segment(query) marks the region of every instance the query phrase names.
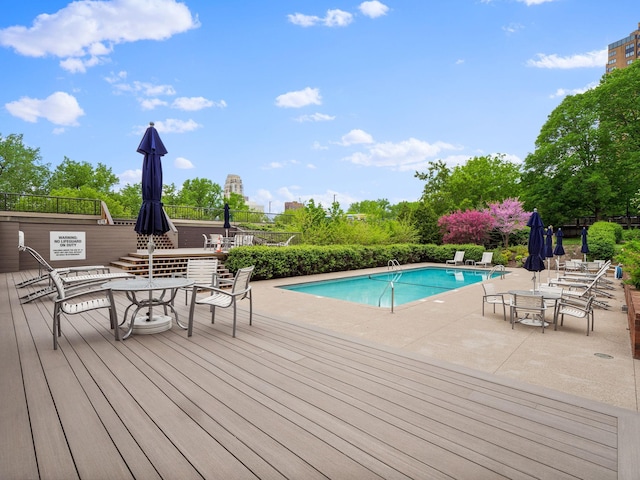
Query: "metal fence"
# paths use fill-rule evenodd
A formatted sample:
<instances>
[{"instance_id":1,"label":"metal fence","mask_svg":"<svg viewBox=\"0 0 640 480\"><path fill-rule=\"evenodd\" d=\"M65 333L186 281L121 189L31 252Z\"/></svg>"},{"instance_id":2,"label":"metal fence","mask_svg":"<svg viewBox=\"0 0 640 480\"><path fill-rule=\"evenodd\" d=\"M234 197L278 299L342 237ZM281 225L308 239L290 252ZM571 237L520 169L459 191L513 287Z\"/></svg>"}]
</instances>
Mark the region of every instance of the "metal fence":
<instances>
[{"instance_id":1,"label":"metal fence","mask_svg":"<svg viewBox=\"0 0 640 480\"><path fill-rule=\"evenodd\" d=\"M6 193L0 193L0 209L4 211L45 213L68 214L101 215L101 200L93 199L58 197L39 195Z\"/></svg>"}]
</instances>

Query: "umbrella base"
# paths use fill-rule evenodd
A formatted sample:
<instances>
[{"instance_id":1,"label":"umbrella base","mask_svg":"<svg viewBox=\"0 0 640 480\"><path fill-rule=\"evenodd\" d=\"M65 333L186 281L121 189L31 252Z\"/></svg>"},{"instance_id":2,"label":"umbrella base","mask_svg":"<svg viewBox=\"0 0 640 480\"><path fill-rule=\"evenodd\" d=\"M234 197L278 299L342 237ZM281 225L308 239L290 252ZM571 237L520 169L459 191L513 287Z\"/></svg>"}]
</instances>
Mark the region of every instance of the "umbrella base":
<instances>
[{"instance_id":1,"label":"umbrella base","mask_svg":"<svg viewBox=\"0 0 640 480\"><path fill-rule=\"evenodd\" d=\"M172 317L165 315L153 315L152 321L147 321L147 315L143 316L137 316L135 319L132 333L137 334L150 334L159 333L171 329L172 325Z\"/></svg>"},{"instance_id":2,"label":"umbrella base","mask_svg":"<svg viewBox=\"0 0 640 480\"><path fill-rule=\"evenodd\" d=\"M526 318L519 321L519 323L530 326L542 327L542 321L538 319L530 318ZM545 324L544 323L545 328L549 326L549 322L544 322Z\"/></svg>"}]
</instances>

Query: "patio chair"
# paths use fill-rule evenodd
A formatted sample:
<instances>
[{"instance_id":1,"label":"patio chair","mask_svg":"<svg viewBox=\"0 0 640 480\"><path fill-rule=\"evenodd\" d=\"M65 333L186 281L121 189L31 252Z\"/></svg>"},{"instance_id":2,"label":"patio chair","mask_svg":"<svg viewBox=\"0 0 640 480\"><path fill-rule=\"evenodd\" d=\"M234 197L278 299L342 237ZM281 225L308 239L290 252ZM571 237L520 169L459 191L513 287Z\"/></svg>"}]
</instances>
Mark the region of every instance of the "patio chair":
<instances>
[{"instance_id":1,"label":"patio chair","mask_svg":"<svg viewBox=\"0 0 640 480\"><path fill-rule=\"evenodd\" d=\"M475 264L476 266L483 267L488 267L492 266L492 264L493 252L483 252L483 254L481 260Z\"/></svg>"},{"instance_id":2,"label":"patio chair","mask_svg":"<svg viewBox=\"0 0 640 480\"><path fill-rule=\"evenodd\" d=\"M208 248L213 249L214 245L213 238L212 236L207 236L207 235L203 233L202 235L204 239L204 244L203 248L206 250Z\"/></svg>"},{"instance_id":3,"label":"patio chair","mask_svg":"<svg viewBox=\"0 0 640 480\"><path fill-rule=\"evenodd\" d=\"M291 241L296 235L291 235L287 240L283 242L268 243L264 244L267 246L271 246L284 247L289 246L289 245Z\"/></svg>"},{"instance_id":4,"label":"patio chair","mask_svg":"<svg viewBox=\"0 0 640 480\"><path fill-rule=\"evenodd\" d=\"M536 323L539 321L541 325L543 334L544 333L545 323L545 313L547 306L546 306L542 295L528 294L514 294L513 299L510 305L510 322L513 330L515 323L523 323L524 320L532 320Z\"/></svg>"},{"instance_id":5,"label":"patio chair","mask_svg":"<svg viewBox=\"0 0 640 480\"><path fill-rule=\"evenodd\" d=\"M568 296L569 297L563 297L559 303L555 313L556 317L555 321L557 325L557 318L560 317L560 324L562 327L564 320L564 316L567 315L577 318L586 318L587 327L586 330L586 335L589 336L589 319L591 319L591 331L594 331L594 313L593 308L594 296L590 295L585 299Z\"/></svg>"},{"instance_id":6,"label":"patio chair","mask_svg":"<svg viewBox=\"0 0 640 480\"><path fill-rule=\"evenodd\" d=\"M453 259L446 260L446 264L459 265L463 265L464 263L464 259L465 251L456 251L456 252Z\"/></svg>"},{"instance_id":7,"label":"patio chair","mask_svg":"<svg viewBox=\"0 0 640 480\"><path fill-rule=\"evenodd\" d=\"M192 336L193 324L195 309L195 305L208 305L211 309L211 323L215 322L215 311L216 307L226 308L233 307L233 331L232 336L236 337L237 303L245 298L249 298L249 325L252 325L252 301L250 279L255 266L240 268L232 281L230 289L224 289L211 285L207 286L203 285L194 285L192 295L188 324L188 336ZM203 298L197 298L197 289L208 290L213 294Z\"/></svg>"},{"instance_id":8,"label":"patio chair","mask_svg":"<svg viewBox=\"0 0 640 480\"><path fill-rule=\"evenodd\" d=\"M218 286L217 277L218 259L189 258L187 261L186 271L182 274L174 274L173 277L182 277L195 281L194 286L204 285L207 286ZM189 286L187 287L181 287L181 289L185 290L185 305L188 305L188 292L193 290L193 286Z\"/></svg>"},{"instance_id":9,"label":"patio chair","mask_svg":"<svg viewBox=\"0 0 640 480\"><path fill-rule=\"evenodd\" d=\"M110 326L114 331L115 341L120 340L116 308L111 290L102 288L84 291L69 295L65 288L62 276L55 270L48 273L52 283L58 294L54 301L53 316L53 346L55 351L58 346L58 337L61 336L61 314L71 315L84 313L93 310L104 308L109 308ZM86 298L86 300L79 300L82 298Z\"/></svg>"},{"instance_id":10,"label":"patio chair","mask_svg":"<svg viewBox=\"0 0 640 480\"><path fill-rule=\"evenodd\" d=\"M493 305L493 312L496 313L496 305L502 305L504 321L506 321L506 303L504 298L504 294L496 293L495 286L493 283L483 283L484 294L482 301L482 316L484 316L484 311L485 303Z\"/></svg>"},{"instance_id":11,"label":"patio chair","mask_svg":"<svg viewBox=\"0 0 640 480\"><path fill-rule=\"evenodd\" d=\"M600 280L606 273L606 269L602 269L595 277L582 279L558 279L549 281L549 285L563 287L566 291L565 293L575 296L598 295L604 296L609 298L613 298L613 295L599 287ZM595 305L606 305L606 302L594 300ZM582 293L575 292L575 289L583 289Z\"/></svg>"}]
</instances>

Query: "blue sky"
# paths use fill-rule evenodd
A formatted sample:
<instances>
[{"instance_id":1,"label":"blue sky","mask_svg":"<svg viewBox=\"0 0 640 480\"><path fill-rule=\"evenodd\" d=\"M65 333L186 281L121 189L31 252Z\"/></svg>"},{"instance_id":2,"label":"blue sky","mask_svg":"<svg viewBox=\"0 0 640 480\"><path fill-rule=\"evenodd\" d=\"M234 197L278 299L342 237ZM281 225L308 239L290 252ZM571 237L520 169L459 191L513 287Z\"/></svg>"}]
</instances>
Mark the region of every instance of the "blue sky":
<instances>
[{"instance_id":1,"label":"blue sky","mask_svg":"<svg viewBox=\"0 0 640 480\"><path fill-rule=\"evenodd\" d=\"M419 200L424 184L413 176L416 171L426 171L428 162L441 159L454 166L474 156L500 153L519 163L534 149L535 140L547 117L565 96L596 86L605 70L607 45L636 30L640 15L638 0L399 0L369 1L235 0L114 0L108 1L4 0L0 22L0 62L3 72L0 93L0 135L23 134L26 145L39 148L43 161L54 167L66 158L109 166L124 184L139 181L142 157L135 152L147 124L153 120L169 153L163 159L164 182L181 186L186 179L201 177L223 185L228 173L242 176L245 196L275 213L283 211L285 201L315 200L328 207L335 198L345 210L354 201L385 199L393 203Z\"/></svg>"}]
</instances>

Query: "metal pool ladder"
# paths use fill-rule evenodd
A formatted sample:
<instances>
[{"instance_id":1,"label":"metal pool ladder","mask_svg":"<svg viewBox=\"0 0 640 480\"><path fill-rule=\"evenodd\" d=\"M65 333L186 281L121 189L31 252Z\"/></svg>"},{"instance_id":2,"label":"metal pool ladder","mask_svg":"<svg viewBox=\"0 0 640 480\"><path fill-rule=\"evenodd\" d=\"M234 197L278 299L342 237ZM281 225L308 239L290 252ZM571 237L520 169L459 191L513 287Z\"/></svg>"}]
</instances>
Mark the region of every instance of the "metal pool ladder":
<instances>
[{"instance_id":1,"label":"metal pool ladder","mask_svg":"<svg viewBox=\"0 0 640 480\"><path fill-rule=\"evenodd\" d=\"M392 276L387 285L379 297L378 306L381 307L381 301L388 288L391 288L391 313L395 312L394 311L394 282L398 282L402 275L401 267L397 259L392 259L388 261L387 266L388 270L396 272Z\"/></svg>"},{"instance_id":2,"label":"metal pool ladder","mask_svg":"<svg viewBox=\"0 0 640 480\"><path fill-rule=\"evenodd\" d=\"M496 264L489 272L488 276L486 278L491 279L493 274L497 272L500 272L500 279L504 279L506 270L504 265L500 264Z\"/></svg>"}]
</instances>

